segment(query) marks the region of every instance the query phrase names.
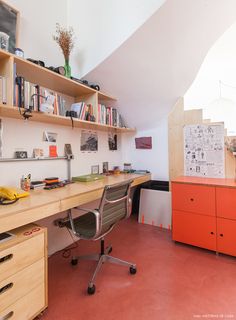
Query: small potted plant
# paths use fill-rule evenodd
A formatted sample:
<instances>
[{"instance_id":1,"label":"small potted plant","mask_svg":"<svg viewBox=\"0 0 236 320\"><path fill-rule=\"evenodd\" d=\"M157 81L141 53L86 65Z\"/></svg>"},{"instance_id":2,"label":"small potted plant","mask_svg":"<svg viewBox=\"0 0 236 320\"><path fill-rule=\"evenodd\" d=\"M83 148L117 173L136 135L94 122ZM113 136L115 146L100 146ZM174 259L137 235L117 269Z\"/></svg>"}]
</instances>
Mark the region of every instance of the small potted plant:
<instances>
[{"instance_id":1,"label":"small potted plant","mask_svg":"<svg viewBox=\"0 0 236 320\"><path fill-rule=\"evenodd\" d=\"M74 46L74 31L72 27L69 27L68 29L64 27L61 27L57 22L56 27L56 35L53 36L53 38L59 45L63 53L65 61L65 66L64 64L65 72L65 76L69 78L71 78L71 68L69 62L70 54Z\"/></svg>"}]
</instances>

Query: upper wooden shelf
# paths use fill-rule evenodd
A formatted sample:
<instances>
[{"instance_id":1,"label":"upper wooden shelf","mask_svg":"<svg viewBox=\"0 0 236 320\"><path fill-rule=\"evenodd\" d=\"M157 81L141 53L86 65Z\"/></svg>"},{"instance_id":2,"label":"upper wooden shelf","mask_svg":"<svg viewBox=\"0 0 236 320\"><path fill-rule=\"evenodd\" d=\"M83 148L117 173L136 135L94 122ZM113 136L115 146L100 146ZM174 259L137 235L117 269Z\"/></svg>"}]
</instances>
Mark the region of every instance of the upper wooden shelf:
<instances>
[{"instance_id":1,"label":"upper wooden shelf","mask_svg":"<svg viewBox=\"0 0 236 320\"><path fill-rule=\"evenodd\" d=\"M74 118L73 119L73 123L75 128L81 128L89 130L97 130L110 132L125 133L134 132L137 131L133 128L123 128L112 126L101 124L99 123L86 121ZM58 115L48 114L40 112L32 112L32 117L28 120L26 121L31 121L47 123L51 124L67 126L72 127L72 123L71 118ZM17 107L15 107L4 105L0 105L0 116L17 119L23 119L22 114L21 116Z\"/></svg>"}]
</instances>

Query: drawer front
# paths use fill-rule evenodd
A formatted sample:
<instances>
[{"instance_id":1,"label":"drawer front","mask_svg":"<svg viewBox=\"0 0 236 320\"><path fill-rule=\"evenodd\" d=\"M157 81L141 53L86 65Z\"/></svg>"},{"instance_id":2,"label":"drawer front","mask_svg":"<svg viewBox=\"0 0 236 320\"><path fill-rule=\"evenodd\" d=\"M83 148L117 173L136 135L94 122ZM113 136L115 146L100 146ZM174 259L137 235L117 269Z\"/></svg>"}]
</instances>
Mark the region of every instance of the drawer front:
<instances>
[{"instance_id":1,"label":"drawer front","mask_svg":"<svg viewBox=\"0 0 236 320\"><path fill-rule=\"evenodd\" d=\"M217 251L223 253L228 254L234 256L236 256L236 222L235 220L231 220L219 218L217 218Z\"/></svg>"},{"instance_id":2,"label":"drawer front","mask_svg":"<svg viewBox=\"0 0 236 320\"><path fill-rule=\"evenodd\" d=\"M215 216L215 189L216 188L202 185L183 184L177 183L172 183L172 208L175 210L190 212L208 215Z\"/></svg>"},{"instance_id":3,"label":"drawer front","mask_svg":"<svg viewBox=\"0 0 236 320\"><path fill-rule=\"evenodd\" d=\"M217 187L216 190L216 216L231 219L235 219L236 221L236 189L232 188L221 188Z\"/></svg>"},{"instance_id":4,"label":"drawer front","mask_svg":"<svg viewBox=\"0 0 236 320\"><path fill-rule=\"evenodd\" d=\"M172 224L173 222L172 231L172 236L173 240L185 243L204 248L216 251L216 219L213 217L196 214L185 212L173 211Z\"/></svg>"},{"instance_id":5,"label":"drawer front","mask_svg":"<svg viewBox=\"0 0 236 320\"><path fill-rule=\"evenodd\" d=\"M0 311L3 310L12 304L16 302L17 299L21 298L35 288L41 284L45 282L45 261L43 257L42 259L36 262L30 266L26 268L6 279L0 282Z\"/></svg>"},{"instance_id":6,"label":"drawer front","mask_svg":"<svg viewBox=\"0 0 236 320\"><path fill-rule=\"evenodd\" d=\"M2 251L0 251L0 282L5 279L21 270L30 265L44 256L44 234L42 233L38 235L9 248Z\"/></svg>"},{"instance_id":7,"label":"drawer front","mask_svg":"<svg viewBox=\"0 0 236 320\"><path fill-rule=\"evenodd\" d=\"M0 311L0 320L2 319L7 320L29 320L34 319L45 307L46 309L45 298L45 291L44 284L41 284L41 285L37 287L23 297L7 308L2 311Z\"/></svg>"}]
</instances>

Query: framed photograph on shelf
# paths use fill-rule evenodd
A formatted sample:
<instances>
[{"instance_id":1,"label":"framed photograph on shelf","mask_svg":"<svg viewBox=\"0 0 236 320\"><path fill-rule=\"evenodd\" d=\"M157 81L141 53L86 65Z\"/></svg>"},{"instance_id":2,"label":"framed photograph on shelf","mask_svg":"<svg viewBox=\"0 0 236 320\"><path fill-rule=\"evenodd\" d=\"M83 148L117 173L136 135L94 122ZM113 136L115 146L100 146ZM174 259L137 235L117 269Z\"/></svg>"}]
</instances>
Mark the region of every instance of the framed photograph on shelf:
<instances>
[{"instance_id":1,"label":"framed photograph on shelf","mask_svg":"<svg viewBox=\"0 0 236 320\"><path fill-rule=\"evenodd\" d=\"M94 165L92 166L91 167L91 174L99 174L99 165Z\"/></svg>"}]
</instances>

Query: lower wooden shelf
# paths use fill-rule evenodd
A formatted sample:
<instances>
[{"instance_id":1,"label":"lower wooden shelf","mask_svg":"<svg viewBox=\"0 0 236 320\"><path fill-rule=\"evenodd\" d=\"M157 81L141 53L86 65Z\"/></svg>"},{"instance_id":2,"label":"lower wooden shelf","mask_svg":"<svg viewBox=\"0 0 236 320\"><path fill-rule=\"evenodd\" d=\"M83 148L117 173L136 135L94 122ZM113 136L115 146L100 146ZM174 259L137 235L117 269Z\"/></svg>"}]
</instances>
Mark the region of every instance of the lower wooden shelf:
<instances>
[{"instance_id":1,"label":"lower wooden shelf","mask_svg":"<svg viewBox=\"0 0 236 320\"><path fill-rule=\"evenodd\" d=\"M73 124L75 128L80 128L90 130L97 130L111 132L125 133L136 132L135 128L120 128L118 127L101 124L95 122L91 122L77 119L73 117ZM26 121L31 121L47 123L65 126L71 127L72 126L72 122L70 118L58 115L48 114L33 111L32 114L32 118L31 116L29 120ZM4 105L0 105L0 116L9 118L20 119L24 120L23 119L22 114L21 116L17 107L16 107Z\"/></svg>"}]
</instances>

